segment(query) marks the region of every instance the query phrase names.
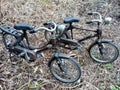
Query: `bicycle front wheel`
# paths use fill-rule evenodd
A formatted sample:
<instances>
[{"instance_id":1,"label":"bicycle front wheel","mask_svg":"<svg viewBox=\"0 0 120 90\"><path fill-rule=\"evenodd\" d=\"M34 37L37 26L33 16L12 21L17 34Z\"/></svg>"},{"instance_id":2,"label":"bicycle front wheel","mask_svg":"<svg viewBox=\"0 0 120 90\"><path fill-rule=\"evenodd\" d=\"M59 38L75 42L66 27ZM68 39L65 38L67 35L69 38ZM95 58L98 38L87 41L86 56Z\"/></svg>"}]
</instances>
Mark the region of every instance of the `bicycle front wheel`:
<instances>
[{"instance_id":1,"label":"bicycle front wheel","mask_svg":"<svg viewBox=\"0 0 120 90\"><path fill-rule=\"evenodd\" d=\"M91 58L95 61L99 63L104 63L102 64L110 63L116 60L119 54L119 50L118 49L113 43L107 42L101 42L101 43L99 46L98 43L93 44L90 48L89 50L89 54Z\"/></svg>"},{"instance_id":2,"label":"bicycle front wheel","mask_svg":"<svg viewBox=\"0 0 120 90\"><path fill-rule=\"evenodd\" d=\"M57 57L59 58L54 58L54 61L53 59L50 65L50 70L54 77L58 80L65 83L72 83L76 81L80 78L81 74L81 71L80 66L73 58L69 58Z\"/></svg>"}]
</instances>

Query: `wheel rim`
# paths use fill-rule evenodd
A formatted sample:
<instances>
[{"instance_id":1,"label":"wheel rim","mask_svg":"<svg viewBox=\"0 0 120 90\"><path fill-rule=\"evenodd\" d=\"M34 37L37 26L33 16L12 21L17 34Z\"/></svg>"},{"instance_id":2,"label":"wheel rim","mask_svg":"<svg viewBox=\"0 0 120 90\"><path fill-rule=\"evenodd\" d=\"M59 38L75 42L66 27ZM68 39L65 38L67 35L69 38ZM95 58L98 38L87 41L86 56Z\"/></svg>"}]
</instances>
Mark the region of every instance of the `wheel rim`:
<instances>
[{"instance_id":1,"label":"wheel rim","mask_svg":"<svg viewBox=\"0 0 120 90\"><path fill-rule=\"evenodd\" d=\"M58 63L57 59L56 61L55 59L54 62L53 61L51 71L54 76L59 80L63 82L72 82L76 81L79 77L79 73L78 68L75 63L74 65L72 62L73 61L70 61L66 59L62 59L63 62L64 60L64 65L62 65L62 68L63 70L60 69Z\"/></svg>"}]
</instances>

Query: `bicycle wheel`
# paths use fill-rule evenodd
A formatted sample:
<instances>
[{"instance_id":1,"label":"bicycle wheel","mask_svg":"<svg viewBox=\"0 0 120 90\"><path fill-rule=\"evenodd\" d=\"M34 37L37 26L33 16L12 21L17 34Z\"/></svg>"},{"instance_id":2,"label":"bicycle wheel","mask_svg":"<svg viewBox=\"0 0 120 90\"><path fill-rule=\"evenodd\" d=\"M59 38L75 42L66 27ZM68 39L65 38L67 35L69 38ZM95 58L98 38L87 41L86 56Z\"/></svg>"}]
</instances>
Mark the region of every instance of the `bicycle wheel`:
<instances>
[{"instance_id":1,"label":"bicycle wheel","mask_svg":"<svg viewBox=\"0 0 120 90\"><path fill-rule=\"evenodd\" d=\"M80 65L72 58L67 58L59 57L57 58L53 58L55 59L51 62L50 66L50 70L54 77L58 80L65 83L72 83L76 81L80 78L81 74L81 72Z\"/></svg>"},{"instance_id":2,"label":"bicycle wheel","mask_svg":"<svg viewBox=\"0 0 120 90\"><path fill-rule=\"evenodd\" d=\"M99 45L96 43L91 46L89 50L89 54L91 58L95 61L99 63L103 63L104 64L112 62L116 60L119 54L119 51L117 47L113 44L109 42L101 42L101 45Z\"/></svg>"},{"instance_id":3,"label":"bicycle wheel","mask_svg":"<svg viewBox=\"0 0 120 90\"><path fill-rule=\"evenodd\" d=\"M7 49L9 49L9 45L13 45L16 41L17 39L12 35L8 34L4 34L2 39L4 44Z\"/></svg>"},{"instance_id":4,"label":"bicycle wheel","mask_svg":"<svg viewBox=\"0 0 120 90\"><path fill-rule=\"evenodd\" d=\"M9 34L5 34L3 37L3 41L7 49L8 47L9 49L9 45L14 45L16 43L17 39L16 40L15 36ZM18 44L23 47L27 47L26 44L27 43L23 40Z\"/></svg>"}]
</instances>

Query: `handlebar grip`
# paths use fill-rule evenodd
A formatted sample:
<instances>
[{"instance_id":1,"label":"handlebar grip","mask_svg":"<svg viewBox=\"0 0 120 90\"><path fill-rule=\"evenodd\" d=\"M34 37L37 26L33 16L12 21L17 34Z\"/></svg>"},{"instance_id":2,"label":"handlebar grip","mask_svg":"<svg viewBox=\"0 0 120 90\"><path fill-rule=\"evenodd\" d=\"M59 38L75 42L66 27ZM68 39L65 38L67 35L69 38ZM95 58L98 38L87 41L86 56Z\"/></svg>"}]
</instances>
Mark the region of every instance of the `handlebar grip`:
<instances>
[{"instance_id":1,"label":"handlebar grip","mask_svg":"<svg viewBox=\"0 0 120 90\"><path fill-rule=\"evenodd\" d=\"M92 21L86 21L86 24L92 24L94 22Z\"/></svg>"},{"instance_id":2,"label":"handlebar grip","mask_svg":"<svg viewBox=\"0 0 120 90\"><path fill-rule=\"evenodd\" d=\"M45 26L52 25L53 24L51 20L48 21L42 24Z\"/></svg>"},{"instance_id":3,"label":"handlebar grip","mask_svg":"<svg viewBox=\"0 0 120 90\"><path fill-rule=\"evenodd\" d=\"M93 15L93 13L92 12L88 12L88 15Z\"/></svg>"},{"instance_id":4,"label":"handlebar grip","mask_svg":"<svg viewBox=\"0 0 120 90\"><path fill-rule=\"evenodd\" d=\"M46 22L42 24L45 26L50 25Z\"/></svg>"}]
</instances>

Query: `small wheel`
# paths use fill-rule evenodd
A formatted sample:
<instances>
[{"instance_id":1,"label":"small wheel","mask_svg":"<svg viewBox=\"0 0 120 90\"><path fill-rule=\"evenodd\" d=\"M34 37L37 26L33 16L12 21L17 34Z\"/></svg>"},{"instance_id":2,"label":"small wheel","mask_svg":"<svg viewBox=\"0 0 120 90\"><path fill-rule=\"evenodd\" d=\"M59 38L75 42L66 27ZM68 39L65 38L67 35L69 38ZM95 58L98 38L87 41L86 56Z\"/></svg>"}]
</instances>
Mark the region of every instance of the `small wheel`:
<instances>
[{"instance_id":1,"label":"small wheel","mask_svg":"<svg viewBox=\"0 0 120 90\"><path fill-rule=\"evenodd\" d=\"M4 34L2 40L3 38L3 43L5 44L6 48L9 48L9 45L13 45L17 40L13 35L8 34Z\"/></svg>"},{"instance_id":2,"label":"small wheel","mask_svg":"<svg viewBox=\"0 0 120 90\"><path fill-rule=\"evenodd\" d=\"M89 54L91 58L95 61L99 63L103 63L104 64L112 62L116 60L119 54L119 51L117 47L113 44L109 42L101 42L101 44L99 45L96 43L91 46L89 50Z\"/></svg>"},{"instance_id":3,"label":"small wheel","mask_svg":"<svg viewBox=\"0 0 120 90\"><path fill-rule=\"evenodd\" d=\"M80 78L81 74L81 72L80 65L72 58L66 58L61 57L57 58L54 58L54 61L53 59L50 65L50 70L54 77L60 81L66 83L72 83L76 81Z\"/></svg>"},{"instance_id":4,"label":"small wheel","mask_svg":"<svg viewBox=\"0 0 120 90\"><path fill-rule=\"evenodd\" d=\"M5 34L4 36L3 34L3 41L6 47L9 48L9 45L14 45L15 42L16 44L17 38L16 40L15 36L9 34ZM25 47L26 47L26 43L23 39L19 44L20 46Z\"/></svg>"}]
</instances>

